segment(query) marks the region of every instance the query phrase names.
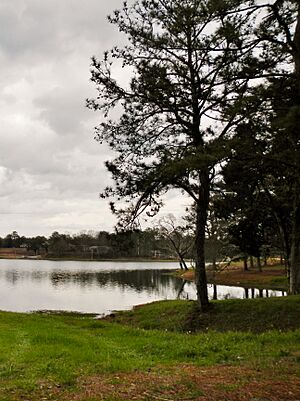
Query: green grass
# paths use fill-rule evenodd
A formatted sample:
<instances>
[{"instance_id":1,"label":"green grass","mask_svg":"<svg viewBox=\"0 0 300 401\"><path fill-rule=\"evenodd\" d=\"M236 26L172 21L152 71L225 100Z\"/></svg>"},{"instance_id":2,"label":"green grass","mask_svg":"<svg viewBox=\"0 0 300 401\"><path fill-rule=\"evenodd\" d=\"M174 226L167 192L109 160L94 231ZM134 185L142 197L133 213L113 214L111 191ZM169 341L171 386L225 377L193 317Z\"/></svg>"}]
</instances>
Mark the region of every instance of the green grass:
<instances>
[{"instance_id":1,"label":"green grass","mask_svg":"<svg viewBox=\"0 0 300 401\"><path fill-rule=\"evenodd\" d=\"M270 285L274 287L275 286L281 288L287 289L288 287L288 278L285 276L281 276L283 277L275 277L270 280Z\"/></svg>"},{"instance_id":2,"label":"green grass","mask_svg":"<svg viewBox=\"0 0 300 401\"><path fill-rule=\"evenodd\" d=\"M291 296L274 298L236 300L216 301L212 302L211 310L207 313L201 314L198 309L195 301L166 301L156 302L139 307L131 311L120 312L107 319L107 320L145 329L158 329L170 331L188 332L203 331L211 330L224 332L228 331L257 332L263 332L275 329L280 330L284 330L300 328L300 296Z\"/></svg>"},{"instance_id":3,"label":"green grass","mask_svg":"<svg viewBox=\"0 0 300 401\"><path fill-rule=\"evenodd\" d=\"M266 366L284 359L299 362L300 331L299 316L300 296L283 299L277 299L217 302L210 313L202 317L204 323L201 327L204 332L192 334L187 331L182 321L188 321L195 313L195 306L193 302L175 301L157 303L138 308L133 312L123 313L116 319L131 325L98 320L86 315L64 314L51 315L45 314L32 314L0 313L0 400L14 400L25 394L28 399L33 399L30 394L35 394L43 383L50 383L71 389L77 377L119 372L144 371L159 366L169 366L185 363L207 366L219 364L239 364L247 362L255 366ZM254 324L251 319L257 319L261 334L248 331ZM278 329L279 321L285 315L286 329L268 331L273 327ZM236 322L238 318L243 320L241 332ZM264 318L266 332L261 332L263 327ZM180 332L175 332L178 327Z\"/></svg>"}]
</instances>

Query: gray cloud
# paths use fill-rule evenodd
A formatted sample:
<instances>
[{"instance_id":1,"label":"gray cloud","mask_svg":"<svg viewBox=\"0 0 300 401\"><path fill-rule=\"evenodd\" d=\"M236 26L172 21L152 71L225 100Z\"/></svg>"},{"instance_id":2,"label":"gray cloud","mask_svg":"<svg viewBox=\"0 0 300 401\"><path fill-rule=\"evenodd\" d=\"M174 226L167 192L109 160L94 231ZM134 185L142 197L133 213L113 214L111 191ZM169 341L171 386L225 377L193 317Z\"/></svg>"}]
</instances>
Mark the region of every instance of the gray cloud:
<instances>
[{"instance_id":1,"label":"gray cloud","mask_svg":"<svg viewBox=\"0 0 300 401\"><path fill-rule=\"evenodd\" d=\"M74 232L86 229L100 229L111 230L115 222L105 201L99 199L98 194L111 181L104 167L104 161L112 156L108 148L93 141L93 129L100 117L85 108L85 98L93 96L95 90L89 80L90 56L95 55L100 56L104 50L124 41L118 31L107 22L106 15L122 6L123 0L41 0L1 0L0 9L0 169L0 236L15 230L24 235L50 234L54 230ZM176 210L176 198L172 195L170 199Z\"/></svg>"}]
</instances>

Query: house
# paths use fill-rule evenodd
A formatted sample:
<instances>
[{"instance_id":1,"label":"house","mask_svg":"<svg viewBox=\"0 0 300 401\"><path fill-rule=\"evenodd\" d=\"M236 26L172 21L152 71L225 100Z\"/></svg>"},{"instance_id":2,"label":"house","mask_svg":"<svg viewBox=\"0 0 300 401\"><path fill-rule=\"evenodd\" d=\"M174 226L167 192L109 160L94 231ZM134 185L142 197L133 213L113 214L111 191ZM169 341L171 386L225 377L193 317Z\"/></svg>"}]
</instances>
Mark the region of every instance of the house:
<instances>
[{"instance_id":1,"label":"house","mask_svg":"<svg viewBox=\"0 0 300 401\"><path fill-rule=\"evenodd\" d=\"M28 255L27 249L25 248L0 248L0 258L5 258L12 259L23 258Z\"/></svg>"}]
</instances>

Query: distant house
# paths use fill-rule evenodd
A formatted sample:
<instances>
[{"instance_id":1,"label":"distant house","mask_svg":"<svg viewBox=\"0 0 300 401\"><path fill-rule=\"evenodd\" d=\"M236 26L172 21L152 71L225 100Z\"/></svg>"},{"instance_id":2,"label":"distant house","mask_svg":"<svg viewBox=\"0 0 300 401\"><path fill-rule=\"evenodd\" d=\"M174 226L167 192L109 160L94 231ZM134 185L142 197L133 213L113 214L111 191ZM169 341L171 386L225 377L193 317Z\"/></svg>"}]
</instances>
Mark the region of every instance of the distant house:
<instances>
[{"instance_id":1,"label":"distant house","mask_svg":"<svg viewBox=\"0 0 300 401\"><path fill-rule=\"evenodd\" d=\"M111 250L112 248L110 246L106 246L102 245L104 246L91 246L90 245L89 250L91 253L91 258L93 259L94 255L95 256L99 257L107 255Z\"/></svg>"},{"instance_id":2,"label":"distant house","mask_svg":"<svg viewBox=\"0 0 300 401\"><path fill-rule=\"evenodd\" d=\"M0 248L0 258L9 258L11 259L20 258L24 257L28 255L27 249L25 248Z\"/></svg>"},{"instance_id":3,"label":"distant house","mask_svg":"<svg viewBox=\"0 0 300 401\"><path fill-rule=\"evenodd\" d=\"M163 255L161 251L159 250L152 250L152 254L153 258L161 258Z\"/></svg>"},{"instance_id":4,"label":"distant house","mask_svg":"<svg viewBox=\"0 0 300 401\"><path fill-rule=\"evenodd\" d=\"M174 257L175 256L171 254L169 250L163 249L155 249L151 251L152 257L156 259L173 259Z\"/></svg>"}]
</instances>

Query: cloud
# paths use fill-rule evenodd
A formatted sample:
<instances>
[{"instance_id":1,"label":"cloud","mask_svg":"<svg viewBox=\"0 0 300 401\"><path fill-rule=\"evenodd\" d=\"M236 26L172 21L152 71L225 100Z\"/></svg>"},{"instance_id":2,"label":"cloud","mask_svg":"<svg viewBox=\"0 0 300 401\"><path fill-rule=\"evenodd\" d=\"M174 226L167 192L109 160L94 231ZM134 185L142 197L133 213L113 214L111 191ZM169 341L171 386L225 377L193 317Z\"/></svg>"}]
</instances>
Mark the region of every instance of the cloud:
<instances>
[{"instance_id":1,"label":"cloud","mask_svg":"<svg viewBox=\"0 0 300 401\"><path fill-rule=\"evenodd\" d=\"M110 11L123 5L121 0L102 1L61 0L2 0L0 7L0 60L1 64L0 85L0 204L1 236L15 229L27 235L43 233L49 234L56 229L67 231L87 229L113 229L114 220L105 218L109 212L107 202L99 200L98 194L110 181L104 167L104 160L111 157L107 147L100 147L93 139L93 128L99 118L85 108L85 98L91 96L94 88L89 82L90 57L95 54L99 55L118 39L119 33L107 23L106 16Z\"/></svg>"},{"instance_id":2,"label":"cloud","mask_svg":"<svg viewBox=\"0 0 300 401\"><path fill-rule=\"evenodd\" d=\"M106 16L115 9L122 7L123 0L63 0L1 0L0 7L0 168L0 237L14 230L25 235L51 234L55 229L64 232L77 232L85 229L112 230L116 220L111 216L107 200L99 200L99 194L110 182L110 178L104 167L104 161L113 157L107 146L98 144L93 138L93 127L98 124L101 117L85 108L85 99L96 93L90 79L90 59L92 55L101 56L104 51L116 44L124 43L124 38L115 27L107 22ZM117 74L125 83L129 80L123 70L117 68ZM171 209L176 212L177 198L170 194Z\"/></svg>"}]
</instances>

